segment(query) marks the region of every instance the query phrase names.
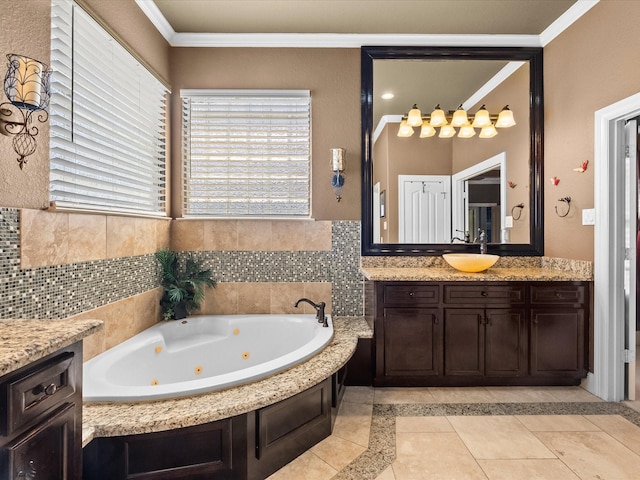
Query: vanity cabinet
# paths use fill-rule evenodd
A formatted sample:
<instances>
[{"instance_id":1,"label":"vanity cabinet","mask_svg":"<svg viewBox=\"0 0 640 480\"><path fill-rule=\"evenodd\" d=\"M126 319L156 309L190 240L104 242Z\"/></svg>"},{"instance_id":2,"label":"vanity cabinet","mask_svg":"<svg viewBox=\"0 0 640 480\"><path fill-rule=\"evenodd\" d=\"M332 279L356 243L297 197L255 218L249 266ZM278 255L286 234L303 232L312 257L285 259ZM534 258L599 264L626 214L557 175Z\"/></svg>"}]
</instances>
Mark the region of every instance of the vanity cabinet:
<instances>
[{"instance_id":1,"label":"vanity cabinet","mask_svg":"<svg viewBox=\"0 0 640 480\"><path fill-rule=\"evenodd\" d=\"M577 384L586 373L585 350L585 323L589 320L589 282L374 282L373 295L375 362L374 386L558 385Z\"/></svg>"},{"instance_id":2,"label":"vanity cabinet","mask_svg":"<svg viewBox=\"0 0 640 480\"><path fill-rule=\"evenodd\" d=\"M57 479L61 480L81 478L81 413L82 409L81 386L81 342L77 343L0 378L0 478L9 480L20 479Z\"/></svg>"}]
</instances>

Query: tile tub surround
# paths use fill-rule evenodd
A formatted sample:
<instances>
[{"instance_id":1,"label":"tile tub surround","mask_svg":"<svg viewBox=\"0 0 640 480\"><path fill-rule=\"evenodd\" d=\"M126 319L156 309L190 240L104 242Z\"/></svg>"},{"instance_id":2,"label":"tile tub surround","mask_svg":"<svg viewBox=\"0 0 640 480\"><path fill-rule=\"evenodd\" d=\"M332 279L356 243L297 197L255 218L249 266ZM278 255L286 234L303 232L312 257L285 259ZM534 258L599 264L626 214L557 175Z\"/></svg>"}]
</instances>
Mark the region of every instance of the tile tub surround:
<instances>
[{"instance_id":1,"label":"tile tub surround","mask_svg":"<svg viewBox=\"0 0 640 480\"><path fill-rule=\"evenodd\" d=\"M155 432L202 424L252 411L288 398L317 384L339 370L349 359L355 350L358 338L372 338L372 333L363 317L334 317L334 338L326 348L314 357L286 371L259 381L225 390L188 397L159 401L139 403L85 403L83 410L83 426L96 437L104 437Z\"/></svg>"},{"instance_id":2,"label":"tile tub surround","mask_svg":"<svg viewBox=\"0 0 640 480\"><path fill-rule=\"evenodd\" d=\"M408 257L362 257L360 270L366 280L377 281L593 281L593 275L592 262L542 257L501 257L495 266L483 272L475 273L460 272L447 265L441 257L421 257L416 259Z\"/></svg>"},{"instance_id":3,"label":"tile tub surround","mask_svg":"<svg viewBox=\"0 0 640 480\"><path fill-rule=\"evenodd\" d=\"M90 319L78 320L42 320L0 319L0 376L9 373L78 341L102 329L102 321Z\"/></svg>"}]
</instances>

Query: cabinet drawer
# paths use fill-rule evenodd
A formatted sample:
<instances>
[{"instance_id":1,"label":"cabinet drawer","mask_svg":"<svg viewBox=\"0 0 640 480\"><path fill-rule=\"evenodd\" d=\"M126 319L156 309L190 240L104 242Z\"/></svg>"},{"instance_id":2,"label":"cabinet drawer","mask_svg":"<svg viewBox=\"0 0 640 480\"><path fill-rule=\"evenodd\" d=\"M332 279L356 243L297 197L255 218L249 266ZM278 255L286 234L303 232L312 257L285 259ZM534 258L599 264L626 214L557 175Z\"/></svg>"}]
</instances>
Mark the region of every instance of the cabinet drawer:
<instances>
[{"instance_id":1,"label":"cabinet drawer","mask_svg":"<svg viewBox=\"0 0 640 480\"><path fill-rule=\"evenodd\" d=\"M438 295L439 289L437 285L416 285L406 284L404 285L385 285L383 292L383 301L385 305L391 304L400 305L437 304L439 300Z\"/></svg>"},{"instance_id":2,"label":"cabinet drawer","mask_svg":"<svg viewBox=\"0 0 640 480\"><path fill-rule=\"evenodd\" d=\"M0 386L0 390L5 396L7 403L7 408L3 414L0 424L6 426L4 434L8 435L19 429L42 414L62 403L66 399L74 394L76 390L74 368L77 361L73 352L65 352L36 366L28 371L9 379Z\"/></svg>"},{"instance_id":3,"label":"cabinet drawer","mask_svg":"<svg viewBox=\"0 0 640 480\"><path fill-rule=\"evenodd\" d=\"M444 302L448 304L454 304L458 305L465 304L507 304L511 305L516 304L523 304L525 301L525 287L521 285L444 285Z\"/></svg>"},{"instance_id":4,"label":"cabinet drawer","mask_svg":"<svg viewBox=\"0 0 640 480\"><path fill-rule=\"evenodd\" d=\"M549 285L545 286L531 286L531 304L583 304L585 301L585 287L581 285Z\"/></svg>"}]
</instances>

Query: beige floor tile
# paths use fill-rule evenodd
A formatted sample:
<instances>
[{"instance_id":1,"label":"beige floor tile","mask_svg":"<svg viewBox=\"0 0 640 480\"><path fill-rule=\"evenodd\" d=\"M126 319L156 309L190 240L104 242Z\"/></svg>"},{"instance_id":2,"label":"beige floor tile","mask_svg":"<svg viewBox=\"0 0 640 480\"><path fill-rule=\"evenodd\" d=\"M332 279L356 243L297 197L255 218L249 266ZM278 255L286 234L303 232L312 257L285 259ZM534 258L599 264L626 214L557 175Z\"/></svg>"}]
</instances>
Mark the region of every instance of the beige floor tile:
<instances>
[{"instance_id":1,"label":"beige floor tile","mask_svg":"<svg viewBox=\"0 0 640 480\"><path fill-rule=\"evenodd\" d=\"M544 390L548 392L559 402L602 402L603 400L584 389L576 386L577 387L546 387Z\"/></svg>"},{"instance_id":2,"label":"beige floor tile","mask_svg":"<svg viewBox=\"0 0 640 480\"><path fill-rule=\"evenodd\" d=\"M449 422L446 417L396 417L396 432L401 433L416 433L421 432L425 433L446 432L455 432L452 426Z\"/></svg>"},{"instance_id":3,"label":"beige floor tile","mask_svg":"<svg viewBox=\"0 0 640 480\"><path fill-rule=\"evenodd\" d=\"M516 460L478 460L479 464L490 480L580 480L563 462L557 459L518 459Z\"/></svg>"},{"instance_id":4,"label":"beige floor tile","mask_svg":"<svg viewBox=\"0 0 640 480\"><path fill-rule=\"evenodd\" d=\"M592 417L586 417L579 415L522 415L515 417L530 431L545 431L549 432L554 431L564 431L568 432L587 431L598 431L601 430L588 419Z\"/></svg>"},{"instance_id":5,"label":"beige floor tile","mask_svg":"<svg viewBox=\"0 0 640 480\"><path fill-rule=\"evenodd\" d=\"M493 416L487 417L477 416L452 416L447 418L471 453L477 459L510 459L555 458L554 454L547 448L513 416Z\"/></svg>"},{"instance_id":6,"label":"beige floor tile","mask_svg":"<svg viewBox=\"0 0 640 480\"><path fill-rule=\"evenodd\" d=\"M396 480L396 478L393 471L392 466L390 466L384 470L375 480Z\"/></svg>"},{"instance_id":7,"label":"beige floor tile","mask_svg":"<svg viewBox=\"0 0 640 480\"><path fill-rule=\"evenodd\" d=\"M407 404L430 403L435 403L436 401L428 388L418 388L405 387L401 388L375 388L374 404Z\"/></svg>"},{"instance_id":8,"label":"beige floor tile","mask_svg":"<svg viewBox=\"0 0 640 480\"><path fill-rule=\"evenodd\" d=\"M496 401L494 396L484 387L450 387L446 388L428 388L437 403L493 403Z\"/></svg>"},{"instance_id":9,"label":"beige floor tile","mask_svg":"<svg viewBox=\"0 0 640 480\"><path fill-rule=\"evenodd\" d=\"M396 480L416 480L420 479L439 480L486 480L487 478L469 452L459 436L454 433L399 433L396 437L396 460L392 465Z\"/></svg>"},{"instance_id":10,"label":"beige floor tile","mask_svg":"<svg viewBox=\"0 0 640 480\"><path fill-rule=\"evenodd\" d=\"M487 387L487 389L493 396L495 402L502 403L554 402L557 401L551 393L545 389L533 387L519 387Z\"/></svg>"},{"instance_id":11,"label":"beige floor tile","mask_svg":"<svg viewBox=\"0 0 640 480\"><path fill-rule=\"evenodd\" d=\"M366 450L366 447L354 443L336 436L331 435L310 449L310 451L334 468L339 471L344 468Z\"/></svg>"},{"instance_id":12,"label":"beige floor tile","mask_svg":"<svg viewBox=\"0 0 640 480\"><path fill-rule=\"evenodd\" d=\"M640 412L640 400L635 400L637 401L623 401L622 403L626 406L638 412ZM637 395L636 398L640 398L640 395Z\"/></svg>"},{"instance_id":13,"label":"beige floor tile","mask_svg":"<svg viewBox=\"0 0 640 480\"><path fill-rule=\"evenodd\" d=\"M270 480L330 480L337 472L337 471L310 451L307 451L285 466L267 478Z\"/></svg>"},{"instance_id":14,"label":"beige floor tile","mask_svg":"<svg viewBox=\"0 0 640 480\"><path fill-rule=\"evenodd\" d=\"M636 453L640 455L640 428L621 416L615 415L592 415L585 417L605 432Z\"/></svg>"},{"instance_id":15,"label":"beige floor tile","mask_svg":"<svg viewBox=\"0 0 640 480\"><path fill-rule=\"evenodd\" d=\"M583 480L600 480L604 479L627 480L638 480L640 473L640 457L606 433L602 432L541 432L534 434L549 448L573 471Z\"/></svg>"},{"instance_id":16,"label":"beige floor tile","mask_svg":"<svg viewBox=\"0 0 640 480\"><path fill-rule=\"evenodd\" d=\"M336 436L365 447L368 447L373 406L370 405L346 402L342 402L334 426L332 435Z\"/></svg>"},{"instance_id":17,"label":"beige floor tile","mask_svg":"<svg viewBox=\"0 0 640 480\"><path fill-rule=\"evenodd\" d=\"M374 390L372 387L362 386L350 386L346 388L345 393L343 397L343 401L348 402L354 403L373 404L374 396Z\"/></svg>"}]
</instances>

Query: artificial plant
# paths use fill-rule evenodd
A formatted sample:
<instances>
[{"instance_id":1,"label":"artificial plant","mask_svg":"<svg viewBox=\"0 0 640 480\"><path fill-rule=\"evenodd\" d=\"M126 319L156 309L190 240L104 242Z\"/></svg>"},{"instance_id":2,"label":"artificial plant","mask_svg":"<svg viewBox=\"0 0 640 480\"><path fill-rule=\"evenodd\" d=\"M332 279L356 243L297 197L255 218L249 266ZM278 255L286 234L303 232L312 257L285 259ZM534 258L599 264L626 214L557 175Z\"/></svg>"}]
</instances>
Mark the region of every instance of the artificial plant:
<instances>
[{"instance_id":1,"label":"artificial plant","mask_svg":"<svg viewBox=\"0 0 640 480\"><path fill-rule=\"evenodd\" d=\"M160 303L164 320L185 318L191 312L198 309L204 299L206 287L215 287L216 283L212 278L211 269L204 269L200 260L195 259L189 254L184 263L184 269L180 268L180 262L177 254L169 249L161 249L154 254L161 267L161 284L164 289L164 293Z\"/></svg>"}]
</instances>

